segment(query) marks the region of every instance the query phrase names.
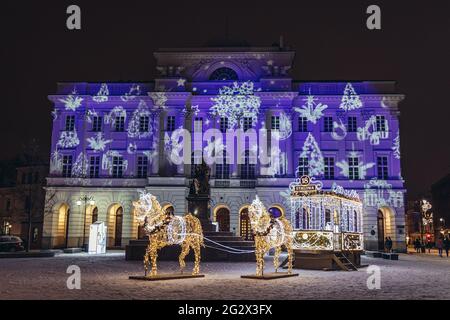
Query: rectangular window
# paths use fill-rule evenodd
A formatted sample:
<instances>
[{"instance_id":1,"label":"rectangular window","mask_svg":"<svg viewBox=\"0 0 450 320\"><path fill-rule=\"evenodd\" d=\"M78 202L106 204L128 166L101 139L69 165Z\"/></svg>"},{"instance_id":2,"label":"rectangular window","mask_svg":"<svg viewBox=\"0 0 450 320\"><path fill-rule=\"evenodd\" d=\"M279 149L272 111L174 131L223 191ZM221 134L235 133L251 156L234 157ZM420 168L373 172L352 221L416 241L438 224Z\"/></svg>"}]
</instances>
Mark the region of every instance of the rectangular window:
<instances>
[{"instance_id":1,"label":"rectangular window","mask_svg":"<svg viewBox=\"0 0 450 320\"><path fill-rule=\"evenodd\" d=\"M388 161L386 156L380 156L378 157L377 158L377 173L378 179L388 180Z\"/></svg>"},{"instance_id":2,"label":"rectangular window","mask_svg":"<svg viewBox=\"0 0 450 320\"><path fill-rule=\"evenodd\" d=\"M92 156L90 157L89 168L89 174L90 178L99 178L100 164L100 156Z\"/></svg>"},{"instance_id":3,"label":"rectangular window","mask_svg":"<svg viewBox=\"0 0 450 320\"><path fill-rule=\"evenodd\" d=\"M120 156L115 156L113 157L112 166L112 174L113 178L122 178L123 176L123 158Z\"/></svg>"},{"instance_id":4,"label":"rectangular window","mask_svg":"<svg viewBox=\"0 0 450 320\"><path fill-rule=\"evenodd\" d=\"M97 132L101 132L102 130L102 117L100 116L94 116L92 120L92 131Z\"/></svg>"},{"instance_id":5,"label":"rectangular window","mask_svg":"<svg viewBox=\"0 0 450 320\"><path fill-rule=\"evenodd\" d=\"M378 132L385 132L387 128L386 127L386 123L385 116L379 115L377 115L376 118L376 126L375 131Z\"/></svg>"},{"instance_id":6,"label":"rectangular window","mask_svg":"<svg viewBox=\"0 0 450 320\"><path fill-rule=\"evenodd\" d=\"M359 161L358 157L350 157L348 158L349 170L349 179L352 180L358 180L359 178Z\"/></svg>"},{"instance_id":7,"label":"rectangular window","mask_svg":"<svg viewBox=\"0 0 450 320\"><path fill-rule=\"evenodd\" d=\"M220 119L220 130L222 133L226 133L226 131L228 128L228 118L222 117Z\"/></svg>"},{"instance_id":8,"label":"rectangular window","mask_svg":"<svg viewBox=\"0 0 450 320\"><path fill-rule=\"evenodd\" d=\"M324 132L332 132L333 130L333 118L331 117L324 117Z\"/></svg>"},{"instance_id":9,"label":"rectangular window","mask_svg":"<svg viewBox=\"0 0 450 320\"><path fill-rule=\"evenodd\" d=\"M279 130L280 128L280 117L278 116L272 116L271 119L271 129L274 130Z\"/></svg>"},{"instance_id":10,"label":"rectangular window","mask_svg":"<svg viewBox=\"0 0 450 320\"><path fill-rule=\"evenodd\" d=\"M149 117L147 116L140 116L139 121L139 131L142 132L148 132L149 130Z\"/></svg>"},{"instance_id":11,"label":"rectangular window","mask_svg":"<svg viewBox=\"0 0 450 320\"><path fill-rule=\"evenodd\" d=\"M148 169L148 160L147 156L138 156L137 163L137 177L140 178L145 178L147 177Z\"/></svg>"},{"instance_id":12,"label":"rectangular window","mask_svg":"<svg viewBox=\"0 0 450 320\"><path fill-rule=\"evenodd\" d=\"M299 117L298 120L298 131L301 132L307 132L308 130L307 122L308 122L307 118L305 117Z\"/></svg>"},{"instance_id":13,"label":"rectangular window","mask_svg":"<svg viewBox=\"0 0 450 320\"><path fill-rule=\"evenodd\" d=\"M227 161L226 157L223 157L223 162L221 163L216 163L216 179L229 179L230 175L230 166L227 162Z\"/></svg>"},{"instance_id":14,"label":"rectangular window","mask_svg":"<svg viewBox=\"0 0 450 320\"><path fill-rule=\"evenodd\" d=\"M300 157L299 159L298 172L298 176L300 177L304 175L308 175L309 173L309 162L307 157Z\"/></svg>"},{"instance_id":15,"label":"rectangular window","mask_svg":"<svg viewBox=\"0 0 450 320\"><path fill-rule=\"evenodd\" d=\"M356 132L357 130L357 118L353 116L349 116L351 117L348 117L347 126L347 131L350 132Z\"/></svg>"},{"instance_id":16,"label":"rectangular window","mask_svg":"<svg viewBox=\"0 0 450 320\"><path fill-rule=\"evenodd\" d=\"M243 131L247 131L249 129L253 127L253 121L251 117L244 117L243 120Z\"/></svg>"},{"instance_id":17,"label":"rectangular window","mask_svg":"<svg viewBox=\"0 0 450 320\"><path fill-rule=\"evenodd\" d=\"M123 132L125 127L125 117L123 116L116 116L115 119L114 124L115 122L115 131L118 132Z\"/></svg>"},{"instance_id":18,"label":"rectangular window","mask_svg":"<svg viewBox=\"0 0 450 320\"><path fill-rule=\"evenodd\" d=\"M67 117L66 115L65 127L65 131L74 131L75 127L75 116L73 115L68 115Z\"/></svg>"},{"instance_id":19,"label":"rectangular window","mask_svg":"<svg viewBox=\"0 0 450 320\"><path fill-rule=\"evenodd\" d=\"M324 179L334 179L335 177L335 170L334 165L335 165L333 157L325 157L324 160Z\"/></svg>"},{"instance_id":20,"label":"rectangular window","mask_svg":"<svg viewBox=\"0 0 450 320\"><path fill-rule=\"evenodd\" d=\"M168 116L167 119L166 127L166 131L170 132L175 131L175 116Z\"/></svg>"},{"instance_id":21,"label":"rectangular window","mask_svg":"<svg viewBox=\"0 0 450 320\"><path fill-rule=\"evenodd\" d=\"M194 132L202 132L203 128L203 119L200 117L196 117L194 121Z\"/></svg>"},{"instance_id":22,"label":"rectangular window","mask_svg":"<svg viewBox=\"0 0 450 320\"><path fill-rule=\"evenodd\" d=\"M72 156L70 155L64 155L62 161L62 176L65 177L71 177L72 169Z\"/></svg>"}]
</instances>

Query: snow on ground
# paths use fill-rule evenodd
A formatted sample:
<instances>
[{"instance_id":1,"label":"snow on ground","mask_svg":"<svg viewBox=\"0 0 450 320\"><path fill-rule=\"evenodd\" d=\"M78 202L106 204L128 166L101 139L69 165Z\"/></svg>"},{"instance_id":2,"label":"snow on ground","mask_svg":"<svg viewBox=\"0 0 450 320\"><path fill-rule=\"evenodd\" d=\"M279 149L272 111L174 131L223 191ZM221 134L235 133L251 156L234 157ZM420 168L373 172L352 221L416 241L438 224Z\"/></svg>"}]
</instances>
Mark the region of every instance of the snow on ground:
<instances>
[{"instance_id":1,"label":"snow on ground","mask_svg":"<svg viewBox=\"0 0 450 320\"><path fill-rule=\"evenodd\" d=\"M400 254L400 261L392 261L376 258L362 257L362 264L378 265L381 269L381 288L377 290L369 290L366 284L368 276L366 267L355 272L294 270L300 275L297 277L264 281L239 278L243 274L255 273L255 264L250 262L240 263L224 263L218 262L201 264L201 272L205 274L205 278L175 280L153 282L129 280L128 275L143 275L142 261L124 261L124 253L109 253L105 255L91 256L84 254L64 254L51 258L0 259L1 278L0 283L0 299L435 299L446 298L450 288L450 258L441 258L437 256L424 255ZM67 278L71 275L66 272L68 265L78 265L81 270L81 290L68 290L66 284ZM178 272L177 262L159 262L159 273ZM266 264L266 271L274 271L269 257ZM187 263L189 273L192 268L193 263Z\"/></svg>"}]
</instances>

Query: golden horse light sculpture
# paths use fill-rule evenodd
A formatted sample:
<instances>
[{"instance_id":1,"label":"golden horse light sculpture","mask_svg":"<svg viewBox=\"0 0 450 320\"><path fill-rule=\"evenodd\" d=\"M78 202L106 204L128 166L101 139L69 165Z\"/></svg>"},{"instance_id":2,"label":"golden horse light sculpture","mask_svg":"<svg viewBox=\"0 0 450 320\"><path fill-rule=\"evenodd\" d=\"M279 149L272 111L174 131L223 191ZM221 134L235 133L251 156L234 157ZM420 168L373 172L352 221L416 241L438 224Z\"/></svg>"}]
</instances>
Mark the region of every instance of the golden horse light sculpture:
<instances>
[{"instance_id":1,"label":"golden horse light sculpture","mask_svg":"<svg viewBox=\"0 0 450 320\"><path fill-rule=\"evenodd\" d=\"M257 195L255 200L254 200L249 208L249 215L251 227L254 236L255 244L255 251L257 263L256 276L263 276L264 266L264 256L271 248L275 248L274 260L273 260L276 273L279 267L279 258L283 245L286 247L288 255L288 274L292 274L293 254L293 250L292 227L289 221L283 216L276 218L272 217L258 197Z\"/></svg>"},{"instance_id":2,"label":"golden horse light sculpture","mask_svg":"<svg viewBox=\"0 0 450 320\"><path fill-rule=\"evenodd\" d=\"M151 276L157 276L157 262L158 250L169 245L180 245L182 249L179 258L179 263L182 274L185 267L185 258L189 253L192 248L195 256L193 275L199 275L201 253L200 252L201 246L204 246L202 227L198 218L189 213L182 217L164 211L154 195L144 191L140 193L140 197L138 201L133 202L138 221L142 224L145 232L149 237L149 241L144 258L144 267L146 277L147 275L149 263L151 261Z\"/></svg>"}]
</instances>

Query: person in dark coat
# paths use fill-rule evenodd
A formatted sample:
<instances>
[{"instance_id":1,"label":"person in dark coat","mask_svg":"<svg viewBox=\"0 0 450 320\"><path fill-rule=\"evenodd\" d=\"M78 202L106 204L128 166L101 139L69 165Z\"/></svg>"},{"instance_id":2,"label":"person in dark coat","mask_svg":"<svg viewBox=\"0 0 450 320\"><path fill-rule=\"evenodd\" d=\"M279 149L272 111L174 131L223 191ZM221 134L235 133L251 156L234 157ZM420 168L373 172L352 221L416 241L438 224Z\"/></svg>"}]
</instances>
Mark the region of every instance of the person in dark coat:
<instances>
[{"instance_id":1,"label":"person in dark coat","mask_svg":"<svg viewBox=\"0 0 450 320\"><path fill-rule=\"evenodd\" d=\"M449 236L446 236L443 241L443 248L444 248L446 252L446 256L448 257L449 255L450 245L450 241Z\"/></svg>"},{"instance_id":2,"label":"person in dark coat","mask_svg":"<svg viewBox=\"0 0 450 320\"><path fill-rule=\"evenodd\" d=\"M436 242L436 248L437 246L439 256L442 258L443 246L443 239L442 235L440 235Z\"/></svg>"},{"instance_id":3,"label":"person in dark coat","mask_svg":"<svg viewBox=\"0 0 450 320\"><path fill-rule=\"evenodd\" d=\"M414 241L414 247L416 251L416 253L420 253L421 249L421 244L419 238L416 238Z\"/></svg>"},{"instance_id":4,"label":"person in dark coat","mask_svg":"<svg viewBox=\"0 0 450 320\"><path fill-rule=\"evenodd\" d=\"M387 244L388 253L391 253L392 251L393 242L391 238L392 237L388 237L387 239L388 243Z\"/></svg>"}]
</instances>

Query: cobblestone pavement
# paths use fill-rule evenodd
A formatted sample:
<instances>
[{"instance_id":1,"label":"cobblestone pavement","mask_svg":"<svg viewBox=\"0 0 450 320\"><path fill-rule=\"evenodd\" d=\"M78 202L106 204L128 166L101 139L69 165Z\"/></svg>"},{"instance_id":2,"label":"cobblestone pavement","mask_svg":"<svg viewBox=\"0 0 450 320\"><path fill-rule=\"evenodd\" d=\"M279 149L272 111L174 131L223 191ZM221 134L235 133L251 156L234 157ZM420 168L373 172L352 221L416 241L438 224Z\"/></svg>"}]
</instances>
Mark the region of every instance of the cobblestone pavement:
<instances>
[{"instance_id":1,"label":"cobblestone pavement","mask_svg":"<svg viewBox=\"0 0 450 320\"><path fill-rule=\"evenodd\" d=\"M124 253L109 253L102 256L91 256L84 254L61 255L51 258L0 259L1 278L0 283L0 299L222 299L438 299L447 297L446 292L450 292L450 259L424 255L400 254L400 261L392 261L375 258L363 257L361 263L380 266L381 273L381 288L377 290L369 290L366 284L368 275L366 267L354 272L294 270L299 273L298 277L264 281L241 279L239 275L254 273L255 269L254 263L202 263L201 272L205 274L205 278L151 282L128 280L129 275L143 275L142 263L138 261L124 261ZM69 265L78 265L81 270L81 290L68 290L66 283L69 276L66 272ZM177 272L179 268L175 262L159 262L160 273ZM266 270L272 271L269 259ZM188 268L192 268L192 263L188 263Z\"/></svg>"}]
</instances>

